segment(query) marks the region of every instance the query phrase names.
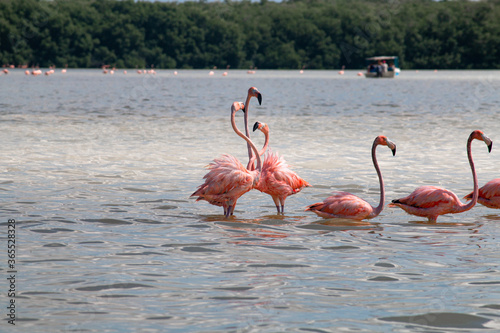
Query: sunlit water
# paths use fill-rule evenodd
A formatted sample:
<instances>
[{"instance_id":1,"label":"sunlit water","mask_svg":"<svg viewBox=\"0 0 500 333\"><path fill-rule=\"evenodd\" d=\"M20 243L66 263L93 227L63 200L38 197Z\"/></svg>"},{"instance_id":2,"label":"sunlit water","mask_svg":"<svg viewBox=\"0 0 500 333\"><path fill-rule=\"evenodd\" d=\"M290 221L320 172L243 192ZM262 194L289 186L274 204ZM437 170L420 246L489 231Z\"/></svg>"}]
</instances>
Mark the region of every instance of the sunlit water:
<instances>
[{"instance_id":1,"label":"sunlit water","mask_svg":"<svg viewBox=\"0 0 500 333\"><path fill-rule=\"evenodd\" d=\"M253 75L231 70L225 78L220 70L210 77L207 71L160 71L155 75L122 74L104 75L98 70L70 70L40 77L25 76L21 70L0 76L0 214L3 258L1 265L2 321L0 331L11 328L7 321L7 220L17 220L16 330L20 332L187 332L276 332L280 331L353 332L435 332L493 330L500 329L500 212L478 205L464 214L440 216L436 225L387 206L378 218L361 222L326 220L303 210L308 205L322 200L335 190L350 191L377 206L380 190L369 152L374 138L383 133L398 145L396 157L383 145L376 150L386 185L387 201L404 196L420 185L440 185L462 197L472 190L472 178L466 155L466 141L471 131L480 128L495 142L490 155L482 142L475 141L472 148L480 185L500 176L500 72L404 71L397 79L368 80L349 70L342 77L333 71L258 71ZM264 96L261 107L254 98L250 106L250 123L265 122L271 127L271 148L283 155L296 172L314 186L288 198L284 216L277 216L271 197L254 190L239 199L234 218L224 219L221 208L189 199L206 172L204 166L224 152L247 161L245 143L231 131L229 119L232 101L244 101L248 87L256 86ZM264 143L260 131L252 136L259 147ZM243 127L243 113L237 115L238 126Z\"/></svg>"}]
</instances>

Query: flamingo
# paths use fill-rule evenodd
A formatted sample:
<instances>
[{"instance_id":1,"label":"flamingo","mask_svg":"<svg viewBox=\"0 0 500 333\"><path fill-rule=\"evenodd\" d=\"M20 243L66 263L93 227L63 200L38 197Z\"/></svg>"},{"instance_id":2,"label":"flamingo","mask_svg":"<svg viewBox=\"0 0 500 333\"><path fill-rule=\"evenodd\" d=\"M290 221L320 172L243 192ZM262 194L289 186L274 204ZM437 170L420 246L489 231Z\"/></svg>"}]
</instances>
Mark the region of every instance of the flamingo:
<instances>
[{"instance_id":1,"label":"flamingo","mask_svg":"<svg viewBox=\"0 0 500 333\"><path fill-rule=\"evenodd\" d=\"M478 190L478 202L486 207L496 209L500 209L500 178L497 178L490 181ZM473 196L473 191L465 197L463 198L467 200L472 200Z\"/></svg>"},{"instance_id":2,"label":"flamingo","mask_svg":"<svg viewBox=\"0 0 500 333\"><path fill-rule=\"evenodd\" d=\"M385 136L382 135L375 138L372 147L372 160L379 179L380 187L380 201L378 207L373 207L366 201L354 195L347 192L337 192L327 198L322 202L316 203L309 206L304 210L311 211L324 218L344 218L356 220L370 219L379 215L383 209L385 198L385 192L383 179L381 173L376 157L376 147L379 145L383 145L387 146L391 149L394 157L396 150L396 145Z\"/></svg>"},{"instance_id":3,"label":"flamingo","mask_svg":"<svg viewBox=\"0 0 500 333\"><path fill-rule=\"evenodd\" d=\"M297 175L294 171L290 170L284 158L274 153L268 153L267 157L264 160L262 167L262 171L259 183L254 188L271 196L276 206L278 214L284 214L284 206L286 198L290 195L298 193L305 187L310 187L311 185L306 181ZM269 143L269 129L268 125L264 123L256 122L253 127L253 131L258 129L265 134L265 141L264 146L258 155L263 155Z\"/></svg>"},{"instance_id":4,"label":"flamingo","mask_svg":"<svg viewBox=\"0 0 500 333\"><path fill-rule=\"evenodd\" d=\"M248 90L247 97L244 105L244 109L243 110L245 114L244 116L245 134L248 138L250 138L250 134L248 122L248 110L250 102L251 97L256 97L259 103L260 106L262 102L262 96L258 89L255 87L250 87ZM249 160L247 167L248 170L255 170L254 161L256 160L252 160L253 155L252 150L249 144L247 144Z\"/></svg>"},{"instance_id":5,"label":"flamingo","mask_svg":"<svg viewBox=\"0 0 500 333\"><path fill-rule=\"evenodd\" d=\"M257 166L256 170L248 170L234 157L228 154L223 155L212 162L206 167L210 170L204 177L205 181L190 197L197 196L196 201L205 200L214 205L224 207L224 216L228 217L233 214L236 203L239 197L252 189L258 183L262 167L261 159L253 142L236 127L235 118L235 113L240 110L244 110L244 104L241 102L234 102L231 107L231 124L234 131L242 138L249 143L256 156L257 162Z\"/></svg>"},{"instance_id":6,"label":"flamingo","mask_svg":"<svg viewBox=\"0 0 500 333\"><path fill-rule=\"evenodd\" d=\"M423 217L427 217L429 222L436 222L438 216L450 213L459 213L467 211L474 207L478 199L478 186L477 177L471 153L471 144L474 139L483 141L487 145L489 153L491 152L492 142L482 131L476 130L470 134L467 143L467 154L473 177L474 188L472 195L471 202L467 204L463 204L453 192L445 189L433 186L423 186L418 188L412 193L406 197L392 201L389 207L399 207L410 214Z\"/></svg>"}]
</instances>

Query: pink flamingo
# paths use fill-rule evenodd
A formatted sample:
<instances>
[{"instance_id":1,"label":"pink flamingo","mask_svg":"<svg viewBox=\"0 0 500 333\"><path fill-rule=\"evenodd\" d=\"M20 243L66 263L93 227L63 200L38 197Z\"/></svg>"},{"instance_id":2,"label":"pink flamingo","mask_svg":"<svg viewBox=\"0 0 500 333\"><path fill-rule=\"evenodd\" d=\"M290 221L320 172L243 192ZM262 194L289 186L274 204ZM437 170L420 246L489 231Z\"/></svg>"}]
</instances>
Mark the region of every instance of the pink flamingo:
<instances>
[{"instance_id":1,"label":"pink flamingo","mask_svg":"<svg viewBox=\"0 0 500 333\"><path fill-rule=\"evenodd\" d=\"M387 146L391 149L394 157L396 150L396 145L385 136L379 136L375 138L372 147L372 160L378 176L380 185L380 202L377 207L373 207L366 201L354 195L347 192L338 192L321 202L313 204L307 207L305 211L311 211L324 218L344 218L357 220L370 219L379 215L383 209L385 198L385 192L383 179L381 173L376 157L376 147L379 145L383 145Z\"/></svg>"},{"instance_id":2,"label":"pink flamingo","mask_svg":"<svg viewBox=\"0 0 500 333\"><path fill-rule=\"evenodd\" d=\"M244 116L245 134L248 138L250 138L250 134L248 122L248 110L250 102L251 97L256 97L259 103L260 106L262 101L262 96L258 89L255 87L250 87L248 91L244 109L243 110L245 114ZM255 170L255 168L254 163L255 159L252 160L253 155L252 150L249 144L247 144L249 160L247 167L248 170Z\"/></svg>"},{"instance_id":3,"label":"pink flamingo","mask_svg":"<svg viewBox=\"0 0 500 333\"><path fill-rule=\"evenodd\" d=\"M233 102L231 109L231 122L234 132L250 144L253 151L256 155L257 162L257 166L256 170L248 170L233 156L225 154L218 158L208 165L209 172L204 177L205 181L191 196L197 196L196 201L205 200L214 205L224 207L224 215L228 217L233 214L236 203L239 197L252 189L258 183L262 167L261 160L256 147L251 140L238 130L235 123L235 113L239 110L244 110L244 104L240 102Z\"/></svg>"},{"instance_id":4,"label":"pink flamingo","mask_svg":"<svg viewBox=\"0 0 500 333\"><path fill-rule=\"evenodd\" d=\"M483 141L488 147L488 151L491 152L492 142L482 131L476 130L471 133L467 142L467 154L473 177L474 189L472 193L472 199L470 203L466 204L461 203L457 196L451 191L441 188L433 186L423 186L418 188L408 196L397 200L393 200L389 207L399 207L410 214L423 217L427 217L429 222L436 222L438 216L450 213L459 213L467 211L474 207L478 199L478 186L477 177L474 164L471 153L471 144L474 139Z\"/></svg>"},{"instance_id":5,"label":"pink flamingo","mask_svg":"<svg viewBox=\"0 0 500 333\"><path fill-rule=\"evenodd\" d=\"M309 183L297 175L294 171L290 170L286 162L283 157L279 157L278 154L268 153L267 157L264 160L260 180L255 188L260 191L270 195L272 198L276 206L278 214L284 214L284 206L286 198L289 196L300 192L302 188L311 186ZM265 151L269 142L269 129L268 125L264 123L256 122L253 128L253 132L257 129L264 133L265 137L264 147L259 153L261 156Z\"/></svg>"},{"instance_id":6,"label":"pink flamingo","mask_svg":"<svg viewBox=\"0 0 500 333\"><path fill-rule=\"evenodd\" d=\"M486 207L496 209L500 209L500 178L497 178L490 181L478 190L478 202ZM464 199L469 200L473 200L473 191L471 193L464 197Z\"/></svg>"}]
</instances>

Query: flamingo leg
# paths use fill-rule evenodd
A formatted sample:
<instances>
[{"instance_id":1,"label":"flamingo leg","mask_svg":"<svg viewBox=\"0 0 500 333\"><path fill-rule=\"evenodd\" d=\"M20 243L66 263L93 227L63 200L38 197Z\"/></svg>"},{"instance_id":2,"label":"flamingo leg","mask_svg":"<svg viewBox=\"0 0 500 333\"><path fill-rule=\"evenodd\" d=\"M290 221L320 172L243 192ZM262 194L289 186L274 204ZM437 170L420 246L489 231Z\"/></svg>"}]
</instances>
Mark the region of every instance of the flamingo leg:
<instances>
[{"instance_id":1,"label":"flamingo leg","mask_svg":"<svg viewBox=\"0 0 500 333\"><path fill-rule=\"evenodd\" d=\"M233 215L236 204L236 200L231 207L230 214L231 215Z\"/></svg>"},{"instance_id":2,"label":"flamingo leg","mask_svg":"<svg viewBox=\"0 0 500 333\"><path fill-rule=\"evenodd\" d=\"M281 208L281 214L284 214L284 209L285 201L286 197L284 198L280 198Z\"/></svg>"},{"instance_id":3,"label":"flamingo leg","mask_svg":"<svg viewBox=\"0 0 500 333\"><path fill-rule=\"evenodd\" d=\"M274 202L277 209L277 214L280 214L280 203L278 197L274 196L272 196L272 198Z\"/></svg>"},{"instance_id":4,"label":"flamingo leg","mask_svg":"<svg viewBox=\"0 0 500 333\"><path fill-rule=\"evenodd\" d=\"M225 213L225 217L229 217L229 216L233 215L237 200L229 200L226 212Z\"/></svg>"}]
</instances>

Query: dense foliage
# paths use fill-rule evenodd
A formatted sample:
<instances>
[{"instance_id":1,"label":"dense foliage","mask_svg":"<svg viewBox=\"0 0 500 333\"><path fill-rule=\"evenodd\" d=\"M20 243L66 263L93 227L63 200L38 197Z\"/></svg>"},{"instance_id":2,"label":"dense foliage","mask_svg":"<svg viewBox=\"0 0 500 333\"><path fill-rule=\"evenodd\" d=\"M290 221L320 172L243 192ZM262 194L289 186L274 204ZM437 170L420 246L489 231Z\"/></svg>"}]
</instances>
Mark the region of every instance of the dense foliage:
<instances>
[{"instance_id":1,"label":"dense foliage","mask_svg":"<svg viewBox=\"0 0 500 333\"><path fill-rule=\"evenodd\" d=\"M313 69L352 68L363 68L365 57L375 55L399 55L402 68L444 68L453 69L476 68L500 68L500 4L498 0L488 1L374 0L293 0L281 2L262 0L258 2L244 1L167 3L101 0L5 0L0 3L0 63L33 66L97 67L106 64L117 67L144 68L153 65L157 68L209 68L213 67L286 69L307 68Z\"/></svg>"}]
</instances>

